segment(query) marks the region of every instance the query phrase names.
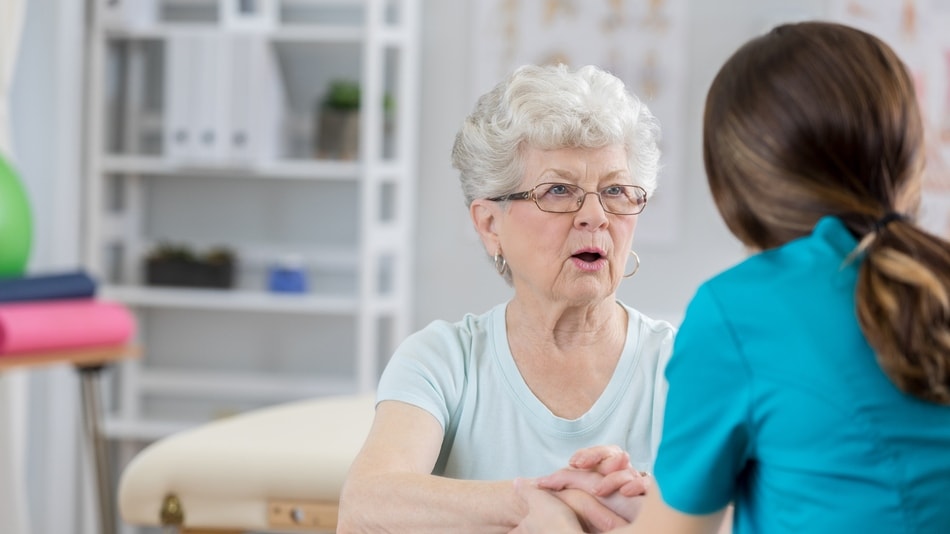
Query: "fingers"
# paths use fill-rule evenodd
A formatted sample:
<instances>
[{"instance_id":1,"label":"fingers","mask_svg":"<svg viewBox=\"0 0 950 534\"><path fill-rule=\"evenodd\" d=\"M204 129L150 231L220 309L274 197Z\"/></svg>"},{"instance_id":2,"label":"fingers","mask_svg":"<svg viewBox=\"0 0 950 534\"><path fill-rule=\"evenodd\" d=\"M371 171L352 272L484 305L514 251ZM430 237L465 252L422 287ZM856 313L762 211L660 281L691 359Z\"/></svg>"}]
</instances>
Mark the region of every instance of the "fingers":
<instances>
[{"instance_id":1,"label":"fingers","mask_svg":"<svg viewBox=\"0 0 950 534\"><path fill-rule=\"evenodd\" d=\"M651 483L651 479L645 474L632 469L627 469L620 471L615 471L605 476L594 487L592 492L596 495L603 496L611 494L618 491L623 495L629 497L641 495L645 494Z\"/></svg>"},{"instance_id":2,"label":"fingers","mask_svg":"<svg viewBox=\"0 0 950 534\"><path fill-rule=\"evenodd\" d=\"M577 489L593 493L604 477L598 473L592 471L564 468L548 476L537 479L536 482L539 487L552 490L573 489Z\"/></svg>"},{"instance_id":3,"label":"fingers","mask_svg":"<svg viewBox=\"0 0 950 534\"><path fill-rule=\"evenodd\" d=\"M526 508L526 514L516 528L510 532L521 534L546 534L552 532L580 532L580 526L573 510L563 502L549 492L538 488L532 479L514 479L515 494L522 500Z\"/></svg>"},{"instance_id":4,"label":"fingers","mask_svg":"<svg viewBox=\"0 0 950 534\"><path fill-rule=\"evenodd\" d=\"M599 473L606 475L613 472L623 470L629 470L631 467L630 458L628 453L624 451L620 451L620 453L604 459L596 468Z\"/></svg>"},{"instance_id":5,"label":"fingers","mask_svg":"<svg viewBox=\"0 0 950 534\"><path fill-rule=\"evenodd\" d=\"M645 495L653 483L653 480L649 473L643 472L639 472L639 477L637 477L620 487L619 492L628 497L643 495Z\"/></svg>"},{"instance_id":6,"label":"fingers","mask_svg":"<svg viewBox=\"0 0 950 534\"><path fill-rule=\"evenodd\" d=\"M553 494L574 511L588 532L605 532L628 523L623 517L612 510L595 497L582 490L566 489Z\"/></svg>"},{"instance_id":7,"label":"fingers","mask_svg":"<svg viewBox=\"0 0 950 534\"><path fill-rule=\"evenodd\" d=\"M606 466L613 467L615 471L618 465L625 469L629 463L629 455L617 445L600 445L578 450L571 458L569 462L569 466L581 469L593 469L606 462Z\"/></svg>"}]
</instances>

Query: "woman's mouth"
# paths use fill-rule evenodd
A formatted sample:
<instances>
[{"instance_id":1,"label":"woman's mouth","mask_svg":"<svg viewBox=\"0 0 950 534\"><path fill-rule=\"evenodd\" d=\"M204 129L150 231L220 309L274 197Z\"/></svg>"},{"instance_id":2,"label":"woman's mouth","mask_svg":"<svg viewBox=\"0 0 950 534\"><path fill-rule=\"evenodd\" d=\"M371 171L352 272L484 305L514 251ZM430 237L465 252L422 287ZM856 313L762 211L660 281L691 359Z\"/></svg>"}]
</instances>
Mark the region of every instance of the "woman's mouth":
<instances>
[{"instance_id":1,"label":"woman's mouth","mask_svg":"<svg viewBox=\"0 0 950 534\"><path fill-rule=\"evenodd\" d=\"M573 262L581 271L594 272L603 269L606 264L606 258L602 252L595 250L584 250L576 253L571 256Z\"/></svg>"},{"instance_id":2,"label":"woman's mouth","mask_svg":"<svg viewBox=\"0 0 950 534\"><path fill-rule=\"evenodd\" d=\"M574 257L586 262L590 263L594 262L602 257L599 253L595 252L582 252L573 256Z\"/></svg>"}]
</instances>

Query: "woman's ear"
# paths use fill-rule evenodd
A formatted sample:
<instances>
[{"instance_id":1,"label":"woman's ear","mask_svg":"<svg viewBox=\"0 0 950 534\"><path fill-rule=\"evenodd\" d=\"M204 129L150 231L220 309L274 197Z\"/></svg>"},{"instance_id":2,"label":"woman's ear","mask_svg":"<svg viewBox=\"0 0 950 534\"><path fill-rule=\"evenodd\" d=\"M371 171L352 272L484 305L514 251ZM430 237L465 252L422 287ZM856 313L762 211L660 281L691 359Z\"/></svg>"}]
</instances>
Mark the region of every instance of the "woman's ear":
<instances>
[{"instance_id":1,"label":"woman's ear","mask_svg":"<svg viewBox=\"0 0 950 534\"><path fill-rule=\"evenodd\" d=\"M470 206L470 215L475 229L479 236L489 256L498 252L500 240L498 233L498 225L500 221L501 210L496 202L480 199L475 199Z\"/></svg>"}]
</instances>

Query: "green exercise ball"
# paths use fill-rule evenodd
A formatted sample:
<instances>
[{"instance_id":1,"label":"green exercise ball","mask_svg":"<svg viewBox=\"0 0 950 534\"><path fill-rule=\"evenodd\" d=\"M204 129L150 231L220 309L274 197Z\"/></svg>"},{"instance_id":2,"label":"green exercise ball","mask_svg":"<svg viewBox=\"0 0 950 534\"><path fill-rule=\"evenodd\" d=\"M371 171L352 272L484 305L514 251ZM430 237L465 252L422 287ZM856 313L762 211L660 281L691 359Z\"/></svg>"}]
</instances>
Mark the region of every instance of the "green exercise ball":
<instances>
[{"instance_id":1,"label":"green exercise ball","mask_svg":"<svg viewBox=\"0 0 950 534\"><path fill-rule=\"evenodd\" d=\"M26 193L12 166L0 154L0 278L21 276L25 271L30 252L32 233L31 213Z\"/></svg>"}]
</instances>

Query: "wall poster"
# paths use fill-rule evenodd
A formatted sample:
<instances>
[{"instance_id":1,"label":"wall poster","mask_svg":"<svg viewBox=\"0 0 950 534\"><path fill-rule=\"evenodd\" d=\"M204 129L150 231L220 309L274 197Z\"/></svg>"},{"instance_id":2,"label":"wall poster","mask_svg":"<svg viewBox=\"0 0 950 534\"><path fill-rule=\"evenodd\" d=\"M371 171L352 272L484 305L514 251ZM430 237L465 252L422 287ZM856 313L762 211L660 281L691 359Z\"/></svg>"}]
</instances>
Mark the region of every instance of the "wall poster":
<instances>
[{"instance_id":1,"label":"wall poster","mask_svg":"<svg viewBox=\"0 0 950 534\"><path fill-rule=\"evenodd\" d=\"M830 14L832 19L867 31L881 38L893 47L913 73L929 142L926 173L920 219L925 228L950 239L950 30L950 3L945 0L832 0Z\"/></svg>"},{"instance_id":2,"label":"wall poster","mask_svg":"<svg viewBox=\"0 0 950 534\"><path fill-rule=\"evenodd\" d=\"M639 222L636 237L636 243L671 243L676 239L681 218L683 162L686 158L681 135L685 128L686 76L686 1L682 0L481 0L470 3L473 14L471 102L506 76L510 71L523 64L564 63L575 68L591 63L611 72L624 81L630 91L645 101L662 126L662 165L658 181L658 188Z\"/></svg>"}]
</instances>

